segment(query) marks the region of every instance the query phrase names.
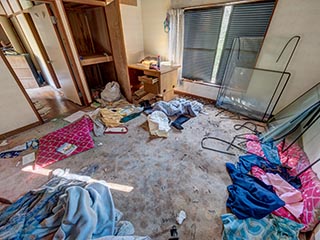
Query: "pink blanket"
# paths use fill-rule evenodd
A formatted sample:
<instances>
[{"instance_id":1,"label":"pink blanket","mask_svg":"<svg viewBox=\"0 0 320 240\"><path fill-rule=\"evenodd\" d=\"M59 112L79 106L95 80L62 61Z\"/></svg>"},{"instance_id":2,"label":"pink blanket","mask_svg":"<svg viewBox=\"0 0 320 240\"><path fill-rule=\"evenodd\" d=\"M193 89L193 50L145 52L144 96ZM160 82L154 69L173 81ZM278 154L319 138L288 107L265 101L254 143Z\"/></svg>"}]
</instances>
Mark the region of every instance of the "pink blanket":
<instances>
[{"instance_id":1,"label":"pink blanket","mask_svg":"<svg viewBox=\"0 0 320 240\"><path fill-rule=\"evenodd\" d=\"M94 147L94 143L92 138L90 134L93 128L93 124L90 118L85 117L67 126L55 131L50 133L39 139L39 148L38 153L36 158L35 167L44 167L73 155L83 152L90 149ZM66 143L74 144L76 147L74 151L69 154L64 154L57 151L57 149Z\"/></svg>"},{"instance_id":2,"label":"pink blanket","mask_svg":"<svg viewBox=\"0 0 320 240\"><path fill-rule=\"evenodd\" d=\"M309 169L301 175L300 178L302 185L301 190L300 188L303 199L303 211L299 218L294 217L286 208L282 207L273 212L275 215L287 218L305 225L303 232L311 231L319 223L320 213L320 181L317 176L312 169ZM288 149L285 153L281 153L282 142L278 146L280 159L282 164L291 167L290 173L293 177L298 174L308 166L310 165L309 160L307 156L304 152L299 146L295 144ZM251 139L256 141L247 141L247 150L256 154L260 156L264 156L262 149L257 137L253 135L247 137L247 139ZM252 174L262 180L262 176L266 174L263 170L257 167L252 167Z\"/></svg>"}]
</instances>

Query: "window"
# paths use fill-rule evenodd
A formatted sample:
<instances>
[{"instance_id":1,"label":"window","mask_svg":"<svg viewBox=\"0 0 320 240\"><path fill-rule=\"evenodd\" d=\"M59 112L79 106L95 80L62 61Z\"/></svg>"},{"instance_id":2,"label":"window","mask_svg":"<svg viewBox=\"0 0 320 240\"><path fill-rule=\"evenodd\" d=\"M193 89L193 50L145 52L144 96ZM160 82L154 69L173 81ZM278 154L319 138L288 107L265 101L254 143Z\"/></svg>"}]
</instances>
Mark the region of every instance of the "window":
<instances>
[{"instance_id":1,"label":"window","mask_svg":"<svg viewBox=\"0 0 320 240\"><path fill-rule=\"evenodd\" d=\"M264 37L274 8L274 1L267 1L265 2L259 2L242 4L238 4L231 6L219 7L204 9L187 10L185 14L183 62L182 77L184 78L218 84L222 82L229 56L233 43L234 39L241 37Z\"/></svg>"}]
</instances>

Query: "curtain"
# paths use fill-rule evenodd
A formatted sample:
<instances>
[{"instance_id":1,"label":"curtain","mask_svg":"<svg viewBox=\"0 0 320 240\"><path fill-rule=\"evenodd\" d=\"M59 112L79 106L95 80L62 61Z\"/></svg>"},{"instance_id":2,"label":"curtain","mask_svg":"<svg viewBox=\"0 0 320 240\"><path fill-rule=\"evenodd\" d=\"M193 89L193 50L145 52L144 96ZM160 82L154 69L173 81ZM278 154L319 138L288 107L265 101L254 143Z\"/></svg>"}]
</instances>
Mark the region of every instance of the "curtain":
<instances>
[{"instance_id":1,"label":"curtain","mask_svg":"<svg viewBox=\"0 0 320 240\"><path fill-rule=\"evenodd\" d=\"M171 9L168 11L170 24L169 25L169 60L172 65L178 65L182 66L183 48L184 25L184 10L182 9ZM181 71L182 67L180 67L178 73L178 78L180 82L181 76Z\"/></svg>"}]
</instances>

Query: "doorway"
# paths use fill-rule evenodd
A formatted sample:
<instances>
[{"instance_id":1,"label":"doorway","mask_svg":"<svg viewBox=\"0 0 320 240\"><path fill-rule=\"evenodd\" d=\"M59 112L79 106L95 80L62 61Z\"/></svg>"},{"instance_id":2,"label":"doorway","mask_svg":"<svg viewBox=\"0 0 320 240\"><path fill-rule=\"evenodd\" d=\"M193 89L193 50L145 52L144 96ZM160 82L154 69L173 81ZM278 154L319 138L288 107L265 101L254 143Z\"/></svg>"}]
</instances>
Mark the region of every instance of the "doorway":
<instances>
[{"instance_id":1,"label":"doorway","mask_svg":"<svg viewBox=\"0 0 320 240\"><path fill-rule=\"evenodd\" d=\"M21 45L23 50L17 51L13 45L10 49L1 47L14 71L28 94L39 113L44 121L48 121L60 116L69 114L83 108L77 85L74 82L73 72L70 67L62 46L59 34L57 34L54 24L51 19L50 10L47 6L43 4L40 9L40 5L33 7L29 13L21 13L15 16L11 16L8 21L15 35L6 36L6 44L10 44L10 38L17 38ZM8 32L1 25L0 36Z\"/></svg>"}]
</instances>

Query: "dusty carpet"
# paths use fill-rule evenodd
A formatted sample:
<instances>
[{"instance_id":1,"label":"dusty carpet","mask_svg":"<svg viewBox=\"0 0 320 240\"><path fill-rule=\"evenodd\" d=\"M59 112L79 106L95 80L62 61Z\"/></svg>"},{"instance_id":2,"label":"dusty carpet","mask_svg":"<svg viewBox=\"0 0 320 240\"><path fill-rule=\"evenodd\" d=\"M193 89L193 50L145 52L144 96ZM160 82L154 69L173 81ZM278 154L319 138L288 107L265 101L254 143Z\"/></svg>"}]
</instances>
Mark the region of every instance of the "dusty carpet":
<instances>
[{"instance_id":1,"label":"dusty carpet","mask_svg":"<svg viewBox=\"0 0 320 240\"><path fill-rule=\"evenodd\" d=\"M221 239L222 225L220 215L226 213L227 186L231 181L225 170L225 162L237 162L237 157L225 155L202 149L200 143L203 136L210 135L229 140L236 134L241 132L233 130L233 125L245 121L229 118L235 115L226 112L216 116L219 111L211 105L205 105L208 115L201 114L185 123L183 131L171 130L168 138L159 138L151 137L149 133L146 116L142 115L126 124L129 130L127 134L105 135L101 137L94 137L96 147L86 152L68 158L50 166L42 172L35 172L21 165L16 168L16 163L19 159L5 159L0 161L0 169L1 173L0 188L1 196L13 200L30 189L37 187L47 181L47 170L58 168L69 168L71 172L79 173L85 169L91 169L92 178L106 180L110 185L116 207L124 213L124 218L132 222L138 235L148 235L155 239L169 239L169 229L176 223L175 218L177 213L184 209L188 217L178 228L180 239L199 239L204 240ZM61 119L58 119L8 139L10 144L7 148L20 144L29 138L40 137L68 124Z\"/></svg>"}]
</instances>

